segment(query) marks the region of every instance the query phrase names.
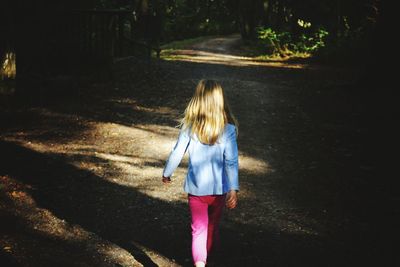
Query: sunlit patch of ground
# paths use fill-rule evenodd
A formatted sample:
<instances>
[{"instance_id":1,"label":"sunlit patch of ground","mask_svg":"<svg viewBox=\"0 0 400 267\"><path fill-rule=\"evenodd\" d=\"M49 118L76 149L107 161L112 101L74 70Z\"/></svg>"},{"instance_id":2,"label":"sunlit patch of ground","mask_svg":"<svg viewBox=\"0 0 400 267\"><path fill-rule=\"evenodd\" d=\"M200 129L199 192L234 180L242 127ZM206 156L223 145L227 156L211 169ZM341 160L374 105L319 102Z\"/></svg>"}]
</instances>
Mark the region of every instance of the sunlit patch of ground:
<instances>
[{"instance_id":1,"label":"sunlit patch of ground","mask_svg":"<svg viewBox=\"0 0 400 267\"><path fill-rule=\"evenodd\" d=\"M96 123L80 135L80 140L74 140L65 143L45 142L21 140L21 136L29 139L29 134L21 133L17 136L9 137L4 140L20 142L22 146L41 153L51 153L64 155L72 165L80 169L92 172L98 176L119 184L132 187L145 194L161 200L186 202L187 198L182 188L188 162L188 155L185 155L180 167L175 171L172 184L166 186L161 183L161 177L165 162L175 143L179 132L178 128L155 125L136 125L131 127L114 123ZM264 175L271 171L267 162L239 153L240 169L248 173L258 175Z\"/></svg>"}]
</instances>

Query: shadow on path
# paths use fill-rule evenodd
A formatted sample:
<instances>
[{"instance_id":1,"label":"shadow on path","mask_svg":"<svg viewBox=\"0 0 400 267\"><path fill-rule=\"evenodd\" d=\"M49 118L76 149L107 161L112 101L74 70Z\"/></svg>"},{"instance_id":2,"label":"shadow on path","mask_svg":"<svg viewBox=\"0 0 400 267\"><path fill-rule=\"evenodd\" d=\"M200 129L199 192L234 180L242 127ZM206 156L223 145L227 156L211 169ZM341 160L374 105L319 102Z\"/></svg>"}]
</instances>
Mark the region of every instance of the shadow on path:
<instances>
[{"instance_id":1,"label":"shadow on path","mask_svg":"<svg viewBox=\"0 0 400 267\"><path fill-rule=\"evenodd\" d=\"M29 192L40 207L46 208L59 218L65 220L72 225L77 224L85 229L126 249L140 262L145 266L157 266L136 244L149 248L183 266L190 266L190 241L188 212L186 204L164 201L147 196L130 187L123 186L110 182L87 171L81 170L67 163L67 159L55 154L48 154L38 153L14 143L0 141L0 149L6 157L0 164L0 175L8 175L32 187ZM360 257L351 251L345 251L337 244L319 237L310 235L290 235L280 232L272 225L261 228L232 221L228 214L221 231L223 236L223 250L216 261L220 263L216 266L350 266L367 257Z\"/></svg>"}]
</instances>

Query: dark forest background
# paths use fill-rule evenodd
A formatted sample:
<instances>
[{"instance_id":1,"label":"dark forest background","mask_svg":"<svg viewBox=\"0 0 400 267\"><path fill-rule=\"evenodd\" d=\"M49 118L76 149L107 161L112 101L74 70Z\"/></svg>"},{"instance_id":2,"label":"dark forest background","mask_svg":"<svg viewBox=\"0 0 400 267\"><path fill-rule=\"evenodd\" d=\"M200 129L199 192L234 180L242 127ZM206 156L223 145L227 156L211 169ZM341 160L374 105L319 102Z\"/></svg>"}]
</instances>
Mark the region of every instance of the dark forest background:
<instances>
[{"instance_id":1,"label":"dark forest background","mask_svg":"<svg viewBox=\"0 0 400 267\"><path fill-rule=\"evenodd\" d=\"M218 35L239 32L244 39L265 54L292 54L296 52L309 52L324 62L361 65L369 61L379 48L374 42L382 41L379 37L382 2L377 0L329 1L306 0L302 1L282 0L171 0L166 1L154 0L116 0L56 1L42 1L32 2L6 1L2 3L1 14L1 34L0 51L3 58L8 51L18 51L18 73L22 76L31 69L32 64L47 69L64 71L71 68L78 59L103 60L107 61L112 57L135 54L139 56L149 56L149 48L156 51L160 45L173 41L208 35Z\"/></svg>"}]
</instances>

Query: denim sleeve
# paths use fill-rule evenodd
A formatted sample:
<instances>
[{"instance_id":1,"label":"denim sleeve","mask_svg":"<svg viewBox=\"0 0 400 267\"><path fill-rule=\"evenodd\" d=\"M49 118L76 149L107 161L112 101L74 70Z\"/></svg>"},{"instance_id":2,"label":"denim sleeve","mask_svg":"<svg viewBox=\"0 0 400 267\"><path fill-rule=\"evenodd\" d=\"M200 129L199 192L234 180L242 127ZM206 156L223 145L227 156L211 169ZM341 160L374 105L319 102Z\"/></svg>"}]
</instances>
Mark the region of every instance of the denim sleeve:
<instances>
[{"instance_id":1,"label":"denim sleeve","mask_svg":"<svg viewBox=\"0 0 400 267\"><path fill-rule=\"evenodd\" d=\"M224 164L225 172L227 176L229 185L228 186L229 190L239 190L238 167L238 149L236 137L236 132L235 127L230 127L230 128L227 133L226 144L224 152Z\"/></svg>"},{"instance_id":2,"label":"denim sleeve","mask_svg":"<svg viewBox=\"0 0 400 267\"><path fill-rule=\"evenodd\" d=\"M170 154L163 172L163 176L166 177L171 177L171 176L180 163L188 147L190 141L190 137L189 132L186 130L180 132L178 139L171 153Z\"/></svg>"}]
</instances>

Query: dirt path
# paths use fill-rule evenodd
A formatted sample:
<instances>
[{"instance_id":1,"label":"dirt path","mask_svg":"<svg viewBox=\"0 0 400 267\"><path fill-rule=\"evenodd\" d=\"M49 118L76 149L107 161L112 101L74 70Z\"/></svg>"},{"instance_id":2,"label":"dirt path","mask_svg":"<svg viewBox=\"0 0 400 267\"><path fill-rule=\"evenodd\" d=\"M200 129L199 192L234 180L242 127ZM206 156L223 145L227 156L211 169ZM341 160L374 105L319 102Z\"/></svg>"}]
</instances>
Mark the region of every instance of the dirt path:
<instances>
[{"instance_id":1,"label":"dirt path","mask_svg":"<svg viewBox=\"0 0 400 267\"><path fill-rule=\"evenodd\" d=\"M1 161L0 213L6 226L1 234L2 259L12 264L24 266L191 266L189 216L182 186L187 160L176 170L171 186L164 187L160 182L162 168L178 134L177 122L199 78L213 78L219 80L225 89L234 112L240 123L239 137L241 190L239 208L226 213L222 223L223 250L213 262L215 266L348 266L373 259L374 255L365 255L365 251L372 251L374 237L370 215L363 206L375 209L377 205L367 195L380 191L367 183L371 167L365 155L366 129L359 119L361 110L348 94L357 76L357 72L281 62L256 62L251 59L229 54L238 41L238 35L211 39L187 49L176 51L174 60L149 63L140 63L130 60L120 61L113 70L113 81L89 81L78 83L75 98L59 97L45 100L40 106L2 107L1 120L0 149L7 157Z\"/></svg>"}]
</instances>

